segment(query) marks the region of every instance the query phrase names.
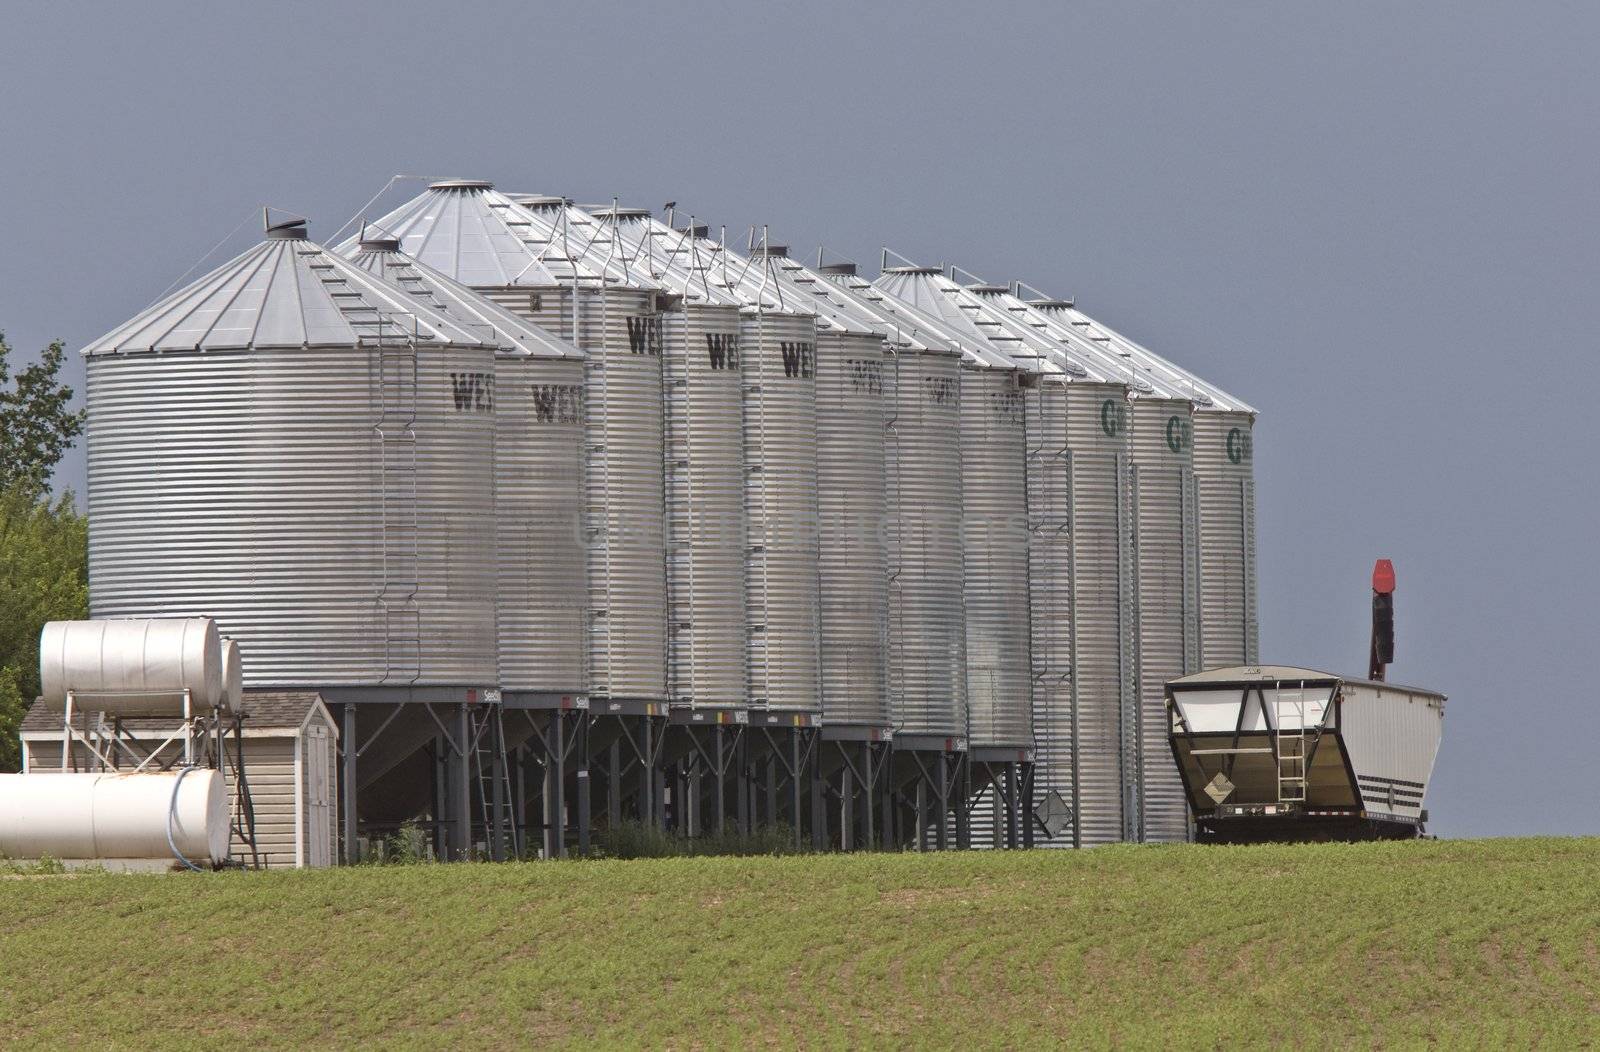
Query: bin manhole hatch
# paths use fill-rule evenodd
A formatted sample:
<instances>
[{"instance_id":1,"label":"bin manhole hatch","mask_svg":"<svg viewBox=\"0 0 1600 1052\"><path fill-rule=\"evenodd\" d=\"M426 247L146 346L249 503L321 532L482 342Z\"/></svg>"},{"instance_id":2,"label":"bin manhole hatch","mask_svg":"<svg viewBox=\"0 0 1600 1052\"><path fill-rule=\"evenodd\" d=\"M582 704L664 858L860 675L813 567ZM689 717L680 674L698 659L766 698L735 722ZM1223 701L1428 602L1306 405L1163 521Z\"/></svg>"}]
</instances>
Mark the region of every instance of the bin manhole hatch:
<instances>
[{"instance_id":1,"label":"bin manhole hatch","mask_svg":"<svg viewBox=\"0 0 1600 1052\"><path fill-rule=\"evenodd\" d=\"M1073 817L1071 809L1058 792L1052 791L1035 807L1034 814L1048 837L1053 838L1070 826Z\"/></svg>"}]
</instances>

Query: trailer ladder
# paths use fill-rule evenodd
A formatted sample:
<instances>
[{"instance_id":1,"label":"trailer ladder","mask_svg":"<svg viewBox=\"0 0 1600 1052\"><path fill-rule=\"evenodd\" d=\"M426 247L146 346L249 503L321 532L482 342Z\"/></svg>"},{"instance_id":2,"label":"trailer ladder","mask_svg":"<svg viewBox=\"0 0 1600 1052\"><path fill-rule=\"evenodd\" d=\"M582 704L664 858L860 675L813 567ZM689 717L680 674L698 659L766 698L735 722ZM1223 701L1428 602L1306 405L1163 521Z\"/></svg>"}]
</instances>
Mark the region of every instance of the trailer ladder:
<instances>
[{"instance_id":1,"label":"trailer ladder","mask_svg":"<svg viewBox=\"0 0 1600 1052\"><path fill-rule=\"evenodd\" d=\"M1291 691L1280 687L1275 694L1274 708L1277 796L1278 802L1304 802L1307 797L1306 701L1303 685Z\"/></svg>"}]
</instances>

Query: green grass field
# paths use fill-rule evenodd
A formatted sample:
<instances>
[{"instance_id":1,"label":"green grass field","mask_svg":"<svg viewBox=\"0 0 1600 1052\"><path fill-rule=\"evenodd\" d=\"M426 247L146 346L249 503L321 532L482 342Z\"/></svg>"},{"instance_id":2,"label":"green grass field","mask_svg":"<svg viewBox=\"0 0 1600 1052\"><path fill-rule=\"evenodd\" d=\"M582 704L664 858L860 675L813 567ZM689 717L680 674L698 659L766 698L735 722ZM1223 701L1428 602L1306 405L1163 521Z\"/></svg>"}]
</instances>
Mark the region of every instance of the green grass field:
<instances>
[{"instance_id":1,"label":"green grass field","mask_svg":"<svg viewBox=\"0 0 1600 1052\"><path fill-rule=\"evenodd\" d=\"M279 874L12 876L0 880L0 1044L145 1043L486 1045L1036 1046L1048 1043L1125 1047L1574 1045L1600 1043L1600 839L1221 848L1123 847L1067 852L685 859L372 868Z\"/></svg>"}]
</instances>

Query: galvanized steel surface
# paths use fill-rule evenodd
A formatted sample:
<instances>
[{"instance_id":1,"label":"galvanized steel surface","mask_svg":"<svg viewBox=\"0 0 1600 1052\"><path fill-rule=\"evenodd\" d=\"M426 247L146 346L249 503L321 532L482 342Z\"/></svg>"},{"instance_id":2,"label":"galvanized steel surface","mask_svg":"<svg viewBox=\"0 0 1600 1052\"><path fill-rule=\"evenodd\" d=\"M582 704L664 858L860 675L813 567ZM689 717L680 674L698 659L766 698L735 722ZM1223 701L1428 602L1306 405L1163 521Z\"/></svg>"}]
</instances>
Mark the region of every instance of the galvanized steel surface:
<instances>
[{"instance_id":1,"label":"galvanized steel surface","mask_svg":"<svg viewBox=\"0 0 1600 1052\"><path fill-rule=\"evenodd\" d=\"M960 437L961 441L965 643L969 747L1029 747L1032 741L1027 522L1025 405L1015 371L964 365L960 375Z\"/></svg>"},{"instance_id":2,"label":"galvanized steel surface","mask_svg":"<svg viewBox=\"0 0 1600 1052\"><path fill-rule=\"evenodd\" d=\"M1194 414L1194 470L1199 512L1199 580L1201 647L1200 668L1246 665L1258 661L1258 642L1255 564L1252 418L1248 413L1202 411Z\"/></svg>"},{"instance_id":3,"label":"galvanized steel surface","mask_svg":"<svg viewBox=\"0 0 1600 1052\"><path fill-rule=\"evenodd\" d=\"M891 416L885 449L889 516L890 616L889 685L895 734L963 738L966 732L966 695L961 518L962 453L959 428L960 356L945 352L917 352L898 347L887 375L891 390Z\"/></svg>"},{"instance_id":4,"label":"galvanized steel surface","mask_svg":"<svg viewBox=\"0 0 1600 1052\"><path fill-rule=\"evenodd\" d=\"M1125 834L1123 713L1133 710L1132 587L1128 521L1126 389L1114 384L1065 383L1059 378L1027 388L1030 594L1036 753L1035 798L1057 792L1073 812L1073 825L1043 846L1088 846L1122 840Z\"/></svg>"},{"instance_id":5,"label":"galvanized steel surface","mask_svg":"<svg viewBox=\"0 0 1600 1052\"><path fill-rule=\"evenodd\" d=\"M888 581L886 539L887 500L885 476L885 357L883 337L830 329L818 331L816 367L817 470L822 692L826 724L891 727L888 692Z\"/></svg>"},{"instance_id":6,"label":"galvanized steel surface","mask_svg":"<svg viewBox=\"0 0 1600 1052\"><path fill-rule=\"evenodd\" d=\"M538 216L479 182L441 183L372 225L399 238L402 251L485 294L501 306L576 343L586 352L586 453L589 614L589 692L596 696L648 700L666 699L666 579L661 332L654 288L614 283L627 277L622 269L596 266L583 255L587 233L573 232L566 206Z\"/></svg>"},{"instance_id":7,"label":"galvanized steel surface","mask_svg":"<svg viewBox=\"0 0 1600 1052\"><path fill-rule=\"evenodd\" d=\"M663 315L664 367L666 378L666 478L671 632L669 642L671 701L703 708L745 705L747 690L745 480L739 310L735 307L688 302Z\"/></svg>"},{"instance_id":8,"label":"galvanized steel surface","mask_svg":"<svg viewBox=\"0 0 1600 1052\"><path fill-rule=\"evenodd\" d=\"M503 689L522 692L583 693L587 675L584 658L587 598L584 522L584 370L582 351L440 273L397 251L391 242L363 241L350 261L406 289L413 296L450 317L493 333L505 344L495 363L497 568L499 660L499 684Z\"/></svg>"},{"instance_id":9,"label":"galvanized steel surface","mask_svg":"<svg viewBox=\"0 0 1600 1052\"><path fill-rule=\"evenodd\" d=\"M610 287L578 293L579 344L587 351L588 485L589 574L591 611L591 693L615 698L662 699L666 698L666 581L664 431L660 314L655 309L652 291Z\"/></svg>"},{"instance_id":10,"label":"galvanized steel surface","mask_svg":"<svg viewBox=\"0 0 1600 1052\"><path fill-rule=\"evenodd\" d=\"M1130 473L1130 442L1126 388L1119 385L1068 384L1067 426L1071 512L1071 567L1073 606L1071 629L1074 740L1077 759L1076 804L1078 841L1084 846L1131 838L1133 813L1127 802L1127 787L1136 780L1136 746L1132 730L1138 706L1134 562Z\"/></svg>"},{"instance_id":11,"label":"galvanized steel surface","mask_svg":"<svg viewBox=\"0 0 1600 1052\"><path fill-rule=\"evenodd\" d=\"M1140 839L1155 841L1180 841L1188 836L1187 802L1168 744L1164 684L1199 668L1197 530L1192 461L1192 412L1188 401L1145 398L1133 400L1130 406L1136 578L1139 703L1138 716Z\"/></svg>"},{"instance_id":12,"label":"galvanized steel surface","mask_svg":"<svg viewBox=\"0 0 1600 1052\"><path fill-rule=\"evenodd\" d=\"M820 664L815 387L816 324L814 316L746 307L741 326L741 358L744 386L747 534L747 621L749 628L749 698L752 708L809 712L820 711Z\"/></svg>"},{"instance_id":13,"label":"galvanized steel surface","mask_svg":"<svg viewBox=\"0 0 1600 1052\"><path fill-rule=\"evenodd\" d=\"M277 236L262 242L148 308L82 350L89 357L118 353L350 346L381 338L394 339L403 333L415 340L489 346L498 342L491 332L463 325L420 304L409 295L302 236Z\"/></svg>"},{"instance_id":14,"label":"galvanized steel surface","mask_svg":"<svg viewBox=\"0 0 1600 1052\"><path fill-rule=\"evenodd\" d=\"M495 511L499 550L497 566L500 686L507 691L584 693L587 675L584 657L587 610L584 517L584 431L586 398L583 361L501 353L496 360Z\"/></svg>"},{"instance_id":15,"label":"galvanized steel surface","mask_svg":"<svg viewBox=\"0 0 1600 1052\"><path fill-rule=\"evenodd\" d=\"M93 617L209 616L245 650L247 686L418 685L493 685L496 680L492 349L396 341L357 346L92 356L88 363L89 573Z\"/></svg>"}]
</instances>

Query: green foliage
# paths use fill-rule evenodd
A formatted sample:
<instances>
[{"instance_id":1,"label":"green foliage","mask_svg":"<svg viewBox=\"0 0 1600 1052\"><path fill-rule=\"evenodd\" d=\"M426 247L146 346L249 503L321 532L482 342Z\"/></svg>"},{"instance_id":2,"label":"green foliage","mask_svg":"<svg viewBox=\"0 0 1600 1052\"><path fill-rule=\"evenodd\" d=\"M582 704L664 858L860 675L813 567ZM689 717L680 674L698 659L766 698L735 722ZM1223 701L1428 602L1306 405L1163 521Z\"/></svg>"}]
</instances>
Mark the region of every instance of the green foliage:
<instances>
[{"instance_id":1,"label":"green foliage","mask_svg":"<svg viewBox=\"0 0 1600 1052\"><path fill-rule=\"evenodd\" d=\"M50 343L38 361L13 375L8 358L12 350L0 333L0 489L22 488L38 492L44 490L58 462L82 430L87 412L70 410L74 390L60 383L58 377L66 353L60 341Z\"/></svg>"},{"instance_id":2,"label":"green foliage","mask_svg":"<svg viewBox=\"0 0 1600 1052\"><path fill-rule=\"evenodd\" d=\"M732 832L685 837L635 821L628 821L611 830L602 831L597 839L600 854L605 857L624 859L725 856L773 856L803 853L806 849L796 846L793 829L785 825L764 826L747 835Z\"/></svg>"},{"instance_id":3,"label":"green foliage","mask_svg":"<svg viewBox=\"0 0 1600 1052\"><path fill-rule=\"evenodd\" d=\"M284 1047L696 1047L959 1048L1596 1047L1600 1033L1600 838L1239 847L1123 846L1077 851L911 853L359 867L311 872L213 873L200 878L115 874L0 880L0 994L3 1044L19 1048L174 1042Z\"/></svg>"},{"instance_id":4,"label":"green foliage","mask_svg":"<svg viewBox=\"0 0 1600 1052\"><path fill-rule=\"evenodd\" d=\"M38 636L46 621L87 617L87 520L76 512L70 493L50 502L28 483L0 490L0 605L0 771L17 770L20 759L16 728L38 690Z\"/></svg>"},{"instance_id":5,"label":"green foliage","mask_svg":"<svg viewBox=\"0 0 1600 1052\"><path fill-rule=\"evenodd\" d=\"M409 865L433 861L428 832L414 822L405 822L392 835L373 844L368 856L363 860L363 864L380 866Z\"/></svg>"}]
</instances>

